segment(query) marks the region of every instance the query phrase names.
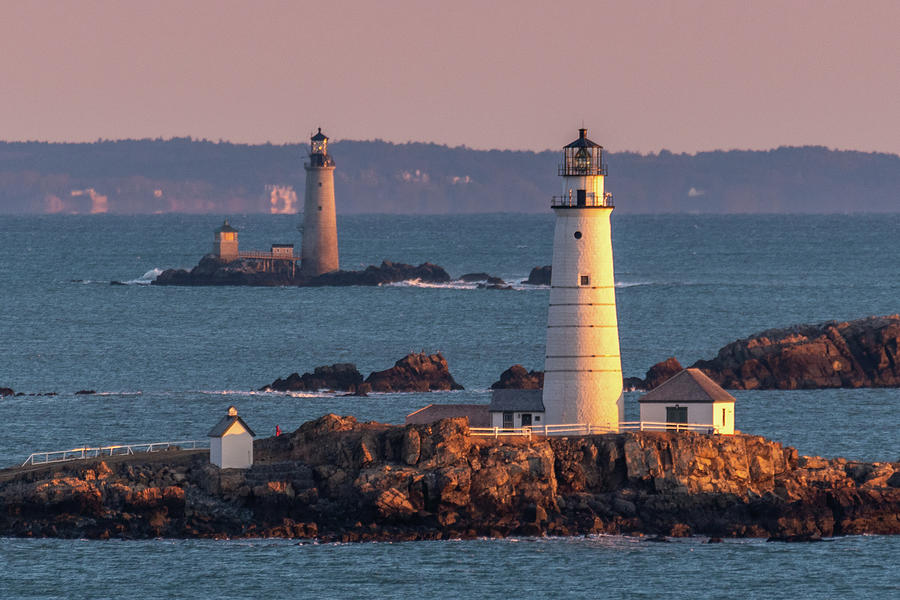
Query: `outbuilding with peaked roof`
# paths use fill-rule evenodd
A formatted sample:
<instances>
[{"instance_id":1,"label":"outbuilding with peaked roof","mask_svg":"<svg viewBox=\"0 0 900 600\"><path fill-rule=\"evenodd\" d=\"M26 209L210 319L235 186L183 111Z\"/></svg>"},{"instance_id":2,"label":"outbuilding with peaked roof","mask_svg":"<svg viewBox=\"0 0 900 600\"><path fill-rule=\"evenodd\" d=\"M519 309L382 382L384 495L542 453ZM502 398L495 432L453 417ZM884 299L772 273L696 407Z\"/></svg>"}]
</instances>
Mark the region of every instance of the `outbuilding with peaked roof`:
<instances>
[{"instance_id":1,"label":"outbuilding with peaked roof","mask_svg":"<svg viewBox=\"0 0 900 600\"><path fill-rule=\"evenodd\" d=\"M222 468L250 468L253 463L253 439L256 435L238 414L236 407L230 406L226 414L207 434L210 439L210 462Z\"/></svg>"},{"instance_id":2,"label":"outbuilding with peaked roof","mask_svg":"<svg viewBox=\"0 0 900 600\"><path fill-rule=\"evenodd\" d=\"M640 410L640 418L642 422L668 423L674 429L677 424L709 425L716 433L730 435L734 434L734 414L735 398L700 370L695 368L689 368L679 372L646 394L639 398Z\"/></svg>"}]
</instances>

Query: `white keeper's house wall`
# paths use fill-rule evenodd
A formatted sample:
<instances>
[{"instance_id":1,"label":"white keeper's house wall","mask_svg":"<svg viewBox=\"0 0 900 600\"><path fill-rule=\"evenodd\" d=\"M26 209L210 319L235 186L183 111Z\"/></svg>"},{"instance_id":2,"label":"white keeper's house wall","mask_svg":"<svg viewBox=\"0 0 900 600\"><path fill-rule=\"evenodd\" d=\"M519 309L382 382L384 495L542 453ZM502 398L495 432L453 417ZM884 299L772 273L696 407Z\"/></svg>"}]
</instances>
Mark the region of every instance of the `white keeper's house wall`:
<instances>
[{"instance_id":1,"label":"white keeper's house wall","mask_svg":"<svg viewBox=\"0 0 900 600\"><path fill-rule=\"evenodd\" d=\"M695 368L688 368L681 371L638 399L640 407L640 420L644 422L665 423L682 423L700 425L712 425L717 434L733 435L735 431L735 398L700 370Z\"/></svg>"},{"instance_id":2,"label":"white keeper's house wall","mask_svg":"<svg viewBox=\"0 0 900 600\"><path fill-rule=\"evenodd\" d=\"M640 407L640 420L644 422L667 422L667 407L687 407L687 424L696 424L713 425L717 433L730 435L734 433L734 403L705 403L674 402L670 403L642 403Z\"/></svg>"},{"instance_id":3,"label":"white keeper's house wall","mask_svg":"<svg viewBox=\"0 0 900 600\"><path fill-rule=\"evenodd\" d=\"M532 420L531 424L526 426L540 426L544 425L543 416L543 412L534 412L529 411L525 412L513 412L513 423L512 427L517 428L523 427L522 422L522 415L531 415ZM503 418L504 412L491 412L492 418L491 427L504 428Z\"/></svg>"}]
</instances>

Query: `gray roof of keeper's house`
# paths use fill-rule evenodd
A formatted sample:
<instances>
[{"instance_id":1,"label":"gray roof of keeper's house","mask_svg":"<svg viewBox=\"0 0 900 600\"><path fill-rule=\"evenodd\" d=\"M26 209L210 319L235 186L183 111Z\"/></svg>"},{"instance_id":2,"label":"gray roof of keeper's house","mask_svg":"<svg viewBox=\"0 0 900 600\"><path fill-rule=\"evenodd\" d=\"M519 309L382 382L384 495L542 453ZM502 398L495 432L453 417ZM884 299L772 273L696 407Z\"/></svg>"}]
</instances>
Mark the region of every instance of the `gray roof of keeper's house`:
<instances>
[{"instance_id":1,"label":"gray roof of keeper's house","mask_svg":"<svg viewBox=\"0 0 900 600\"><path fill-rule=\"evenodd\" d=\"M736 399L700 370L695 368L689 368L681 371L638 399L640 403L706 403L725 402L734 403Z\"/></svg>"},{"instance_id":2,"label":"gray roof of keeper's house","mask_svg":"<svg viewBox=\"0 0 900 600\"><path fill-rule=\"evenodd\" d=\"M489 407L489 412L544 412L545 410L542 400L542 390L502 389L494 389L492 393L491 403Z\"/></svg>"},{"instance_id":3,"label":"gray roof of keeper's house","mask_svg":"<svg viewBox=\"0 0 900 600\"><path fill-rule=\"evenodd\" d=\"M222 437L233 423L238 422L243 426L252 437L256 437L254 432L252 430L240 416L236 415L230 416L231 415L226 415L208 432L207 437Z\"/></svg>"}]
</instances>

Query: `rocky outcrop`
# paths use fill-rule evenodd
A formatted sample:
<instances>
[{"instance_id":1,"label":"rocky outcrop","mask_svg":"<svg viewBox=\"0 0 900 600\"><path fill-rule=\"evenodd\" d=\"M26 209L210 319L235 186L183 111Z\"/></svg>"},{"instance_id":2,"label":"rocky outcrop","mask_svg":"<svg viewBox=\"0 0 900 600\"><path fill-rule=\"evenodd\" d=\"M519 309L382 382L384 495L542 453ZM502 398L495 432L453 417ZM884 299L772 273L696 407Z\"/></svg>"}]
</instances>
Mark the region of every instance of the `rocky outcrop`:
<instances>
[{"instance_id":1,"label":"rocky outcrop","mask_svg":"<svg viewBox=\"0 0 900 600\"><path fill-rule=\"evenodd\" d=\"M0 471L0 535L105 538L264 536L350 541L458 538L517 535L570 535L590 533L639 533L664 536L769 537L776 539L807 539L846 534L900 534L900 463L866 463L798 456L795 450L756 436L712 436L688 433L642 432L566 438L497 440L469 436L465 419L447 419L431 425L391 426L328 415L284 435L255 441L256 464L249 470L222 470L210 465L204 451L171 452Z\"/></svg>"},{"instance_id":2,"label":"rocky outcrop","mask_svg":"<svg viewBox=\"0 0 900 600\"><path fill-rule=\"evenodd\" d=\"M383 261L379 267L371 266L362 271L339 271L322 274L297 285L320 286L374 286L404 281L412 281L416 280L427 283L446 283L452 279L442 267L427 262L417 266L387 261Z\"/></svg>"},{"instance_id":3,"label":"rocky outcrop","mask_svg":"<svg viewBox=\"0 0 900 600\"><path fill-rule=\"evenodd\" d=\"M644 379L637 377L623 377L623 391L627 392L644 391L646 390L645 382Z\"/></svg>"},{"instance_id":4,"label":"rocky outcrop","mask_svg":"<svg viewBox=\"0 0 900 600\"><path fill-rule=\"evenodd\" d=\"M14 390L11 388L4 387L0 387L0 397L9 396L14 396L15 394Z\"/></svg>"},{"instance_id":5,"label":"rocky outcrop","mask_svg":"<svg viewBox=\"0 0 900 600\"><path fill-rule=\"evenodd\" d=\"M158 285L206 286L223 285L246 286L374 286L402 281L415 280L430 283L444 283L450 281L450 277L442 267L427 262L417 266L383 261L380 266L370 266L361 271L337 271L313 277L305 277L287 261L270 261L242 258L229 262L224 261L213 255L205 255L198 265L189 271L181 269L169 269L161 273L151 284Z\"/></svg>"},{"instance_id":6,"label":"rocky outcrop","mask_svg":"<svg viewBox=\"0 0 900 600\"><path fill-rule=\"evenodd\" d=\"M506 286L506 282L502 278L490 275L483 272L479 272L477 273L467 273L460 276L458 280L463 282L472 283L481 283L487 286Z\"/></svg>"},{"instance_id":7,"label":"rocky outcrop","mask_svg":"<svg viewBox=\"0 0 900 600\"><path fill-rule=\"evenodd\" d=\"M669 357L668 359L652 366L647 372L643 384L643 389L648 391L657 387L668 379L682 371L683 367L675 357Z\"/></svg>"},{"instance_id":8,"label":"rocky outcrop","mask_svg":"<svg viewBox=\"0 0 900 600\"><path fill-rule=\"evenodd\" d=\"M491 389L523 389L527 390L542 389L544 375L542 371L528 371L521 365L517 364L512 366L501 374L499 380L490 386Z\"/></svg>"},{"instance_id":9,"label":"rocky outcrop","mask_svg":"<svg viewBox=\"0 0 900 600\"><path fill-rule=\"evenodd\" d=\"M365 395L369 392L417 392L459 390L464 388L452 378L446 360L440 353L429 355L422 353L411 353L398 361L389 369L371 373L366 380L352 363L340 363L329 366L316 367L313 373L305 373L301 376L295 372L286 378L279 378L269 385L262 387L259 391L308 391L312 392L321 390L344 391L358 395Z\"/></svg>"},{"instance_id":10,"label":"rocky outcrop","mask_svg":"<svg viewBox=\"0 0 900 600\"><path fill-rule=\"evenodd\" d=\"M167 269L151 282L154 285L206 286L226 285L231 286L280 286L297 285L296 269L292 269L288 261L270 261L275 264L267 265L261 261L250 259L238 259L230 262L222 260L211 254L203 257L197 265L189 271L181 269Z\"/></svg>"},{"instance_id":11,"label":"rocky outcrop","mask_svg":"<svg viewBox=\"0 0 900 600\"><path fill-rule=\"evenodd\" d=\"M363 377L354 364L348 363L339 363L328 366L316 367L313 373L305 373L301 376L296 372L283 379L279 378L267 386L263 387L260 391L301 391L338 390L361 394L369 391L369 386L364 384Z\"/></svg>"},{"instance_id":12,"label":"rocky outcrop","mask_svg":"<svg viewBox=\"0 0 900 600\"><path fill-rule=\"evenodd\" d=\"M439 353L427 355L423 352L410 354L396 362L394 366L386 370L371 373L364 382L375 392L417 392L459 390L464 389L453 378L449 371L446 359Z\"/></svg>"},{"instance_id":13,"label":"rocky outcrop","mask_svg":"<svg viewBox=\"0 0 900 600\"><path fill-rule=\"evenodd\" d=\"M543 389L544 371L528 371L521 365L517 365L512 366L500 375L500 379L491 385L489 389ZM645 383L643 379L635 377L625 377L623 380L623 391L641 391L645 389Z\"/></svg>"},{"instance_id":14,"label":"rocky outcrop","mask_svg":"<svg viewBox=\"0 0 900 600\"><path fill-rule=\"evenodd\" d=\"M900 387L900 315L872 317L846 322L831 321L815 325L799 325L783 329L768 330L731 343L722 348L714 359L697 361L693 366L702 369L707 375L725 388L736 389L803 389L877 387Z\"/></svg>"},{"instance_id":15,"label":"rocky outcrop","mask_svg":"<svg viewBox=\"0 0 900 600\"><path fill-rule=\"evenodd\" d=\"M531 285L542 285L549 286L551 282L552 267L549 265L545 266L534 267L531 271L528 278L524 283Z\"/></svg>"}]
</instances>

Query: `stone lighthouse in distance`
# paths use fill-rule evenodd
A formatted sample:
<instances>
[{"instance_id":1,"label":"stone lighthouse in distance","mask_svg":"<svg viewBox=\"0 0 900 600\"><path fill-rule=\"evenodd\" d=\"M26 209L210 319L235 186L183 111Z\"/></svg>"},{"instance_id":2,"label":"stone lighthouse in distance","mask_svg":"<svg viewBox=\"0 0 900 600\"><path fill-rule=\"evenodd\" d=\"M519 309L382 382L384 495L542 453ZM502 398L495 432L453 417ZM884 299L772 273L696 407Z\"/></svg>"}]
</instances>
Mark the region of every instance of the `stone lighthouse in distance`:
<instances>
[{"instance_id":1,"label":"stone lighthouse in distance","mask_svg":"<svg viewBox=\"0 0 900 600\"><path fill-rule=\"evenodd\" d=\"M334 176L335 162L327 151L328 139L319 128L317 133L311 137L311 144L309 162L305 164L306 178L304 213L302 228L301 275L311 277L339 269L339 262L334 191Z\"/></svg>"},{"instance_id":2,"label":"stone lighthouse in distance","mask_svg":"<svg viewBox=\"0 0 900 600\"><path fill-rule=\"evenodd\" d=\"M622 377L617 321L610 219L613 208L612 196L604 190L605 167L602 158L603 148L586 137L586 129L580 129L578 139L566 146L558 174L564 178L563 196L553 197L551 205L556 216L548 320L543 398L546 425L582 423L615 431L623 418Z\"/></svg>"}]
</instances>

